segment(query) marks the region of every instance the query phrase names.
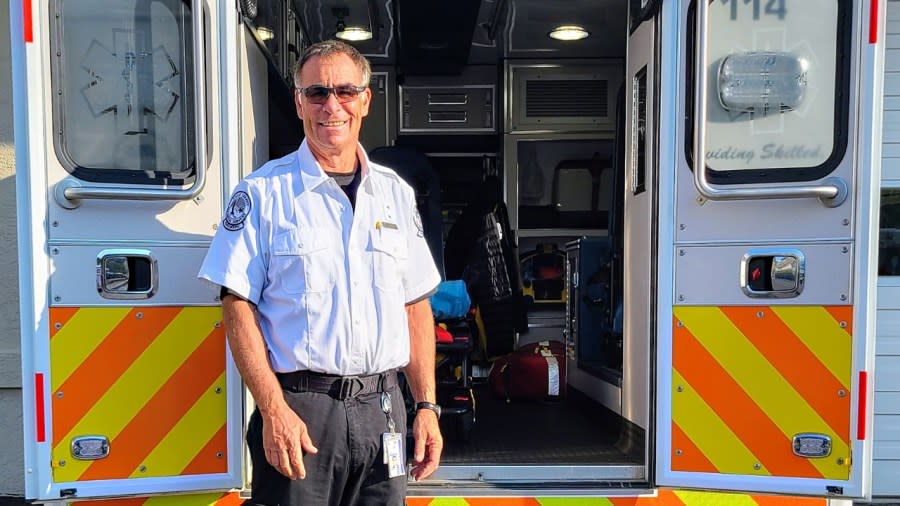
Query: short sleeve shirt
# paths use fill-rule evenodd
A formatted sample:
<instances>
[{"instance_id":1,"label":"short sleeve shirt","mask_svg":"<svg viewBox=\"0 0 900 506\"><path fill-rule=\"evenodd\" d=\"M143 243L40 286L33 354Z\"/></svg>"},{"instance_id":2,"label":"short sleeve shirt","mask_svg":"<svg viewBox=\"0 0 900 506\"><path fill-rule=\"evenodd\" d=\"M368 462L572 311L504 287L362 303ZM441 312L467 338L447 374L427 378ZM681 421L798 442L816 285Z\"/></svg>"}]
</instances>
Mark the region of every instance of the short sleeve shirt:
<instances>
[{"instance_id":1,"label":"short sleeve shirt","mask_svg":"<svg viewBox=\"0 0 900 506\"><path fill-rule=\"evenodd\" d=\"M230 199L198 276L228 289L256 305L258 319L275 372L303 370L344 375L379 373L407 365L411 348L405 306L432 293L441 279L426 243L412 188L391 170L370 162L361 146L357 148L362 178L357 190L355 211L339 185L321 169L304 140L297 152L269 162L239 183Z\"/></svg>"}]
</instances>

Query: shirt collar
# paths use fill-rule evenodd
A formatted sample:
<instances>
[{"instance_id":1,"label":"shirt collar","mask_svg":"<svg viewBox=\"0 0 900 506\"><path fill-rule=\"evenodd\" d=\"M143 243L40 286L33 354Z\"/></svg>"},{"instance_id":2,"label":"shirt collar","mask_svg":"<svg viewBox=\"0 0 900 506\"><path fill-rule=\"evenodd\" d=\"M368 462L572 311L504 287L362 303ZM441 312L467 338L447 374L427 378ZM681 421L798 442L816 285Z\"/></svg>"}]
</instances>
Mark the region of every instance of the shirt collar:
<instances>
[{"instance_id":1,"label":"shirt collar","mask_svg":"<svg viewBox=\"0 0 900 506\"><path fill-rule=\"evenodd\" d=\"M321 167L310 150L306 139L304 139L297 151L297 157L299 168L299 172L302 182L303 191L314 189L319 185L331 179ZM369 160L367 155L361 144L357 143L357 157L360 167L361 175L360 173L361 181L365 181L369 170Z\"/></svg>"}]
</instances>

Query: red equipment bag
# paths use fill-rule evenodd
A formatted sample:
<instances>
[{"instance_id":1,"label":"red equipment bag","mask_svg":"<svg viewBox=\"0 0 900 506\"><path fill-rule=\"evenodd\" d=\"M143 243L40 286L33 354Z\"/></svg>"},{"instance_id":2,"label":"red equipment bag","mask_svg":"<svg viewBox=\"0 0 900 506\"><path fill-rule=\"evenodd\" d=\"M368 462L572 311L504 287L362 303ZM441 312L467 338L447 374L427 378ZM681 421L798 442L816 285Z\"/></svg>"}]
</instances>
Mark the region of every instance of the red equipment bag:
<instances>
[{"instance_id":1,"label":"red equipment bag","mask_svg":"<svg viewBox=\"0 0 900 506\"><path fill-rule=\"evenodd\" d=\"M522 346L514 352L494 361L489 377L491 388L496 396L507 399L538 400L558 400L565 397L566 389L565 358L565 344L558 341L543 341Z\"/></svg>"}]
</instances>

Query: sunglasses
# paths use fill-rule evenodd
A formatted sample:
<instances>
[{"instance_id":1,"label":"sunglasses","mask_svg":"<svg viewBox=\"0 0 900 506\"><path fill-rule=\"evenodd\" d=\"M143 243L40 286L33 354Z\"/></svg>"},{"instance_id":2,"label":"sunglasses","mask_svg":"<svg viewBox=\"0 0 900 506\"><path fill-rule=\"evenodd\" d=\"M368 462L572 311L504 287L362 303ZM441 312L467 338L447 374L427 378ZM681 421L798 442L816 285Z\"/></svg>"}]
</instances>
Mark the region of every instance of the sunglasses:
<instances>
[{"instance_id":1,"label":"sunglasses","mask_svg":"<svg viewBox=\"0 0 900 506\"><path fill-rule=\"evenodd\" d=\"M312 85L307 87L296 89L308 99L310 103L320 105L327 102L329 95L334 93L339 103L346 103L355 100L361 92L367 88L364 86L342 85L334 87L328 87L320 85Z\"/></svg>"}]
</instances>

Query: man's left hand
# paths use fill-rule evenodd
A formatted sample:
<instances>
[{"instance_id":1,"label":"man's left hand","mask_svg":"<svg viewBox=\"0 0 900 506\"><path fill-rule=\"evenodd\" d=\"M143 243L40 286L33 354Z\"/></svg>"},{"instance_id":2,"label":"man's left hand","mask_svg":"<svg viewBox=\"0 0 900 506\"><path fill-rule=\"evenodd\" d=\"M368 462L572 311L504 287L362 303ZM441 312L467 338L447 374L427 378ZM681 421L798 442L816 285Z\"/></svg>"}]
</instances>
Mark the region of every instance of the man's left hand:
<instances>
[{"instance_id":1,"label":"man's left hand","mask_svg":"<svg viewBox=\"0 0 900 506\"><path fill-rule=\"evenodd\" d=\"M414 461L410 475L417 481L427 478L438 468L443 446L443 441L440 431L437 415L432 410L417 410L412 429L415 444L413 457Z\"/></svg>"}]
</instances>

